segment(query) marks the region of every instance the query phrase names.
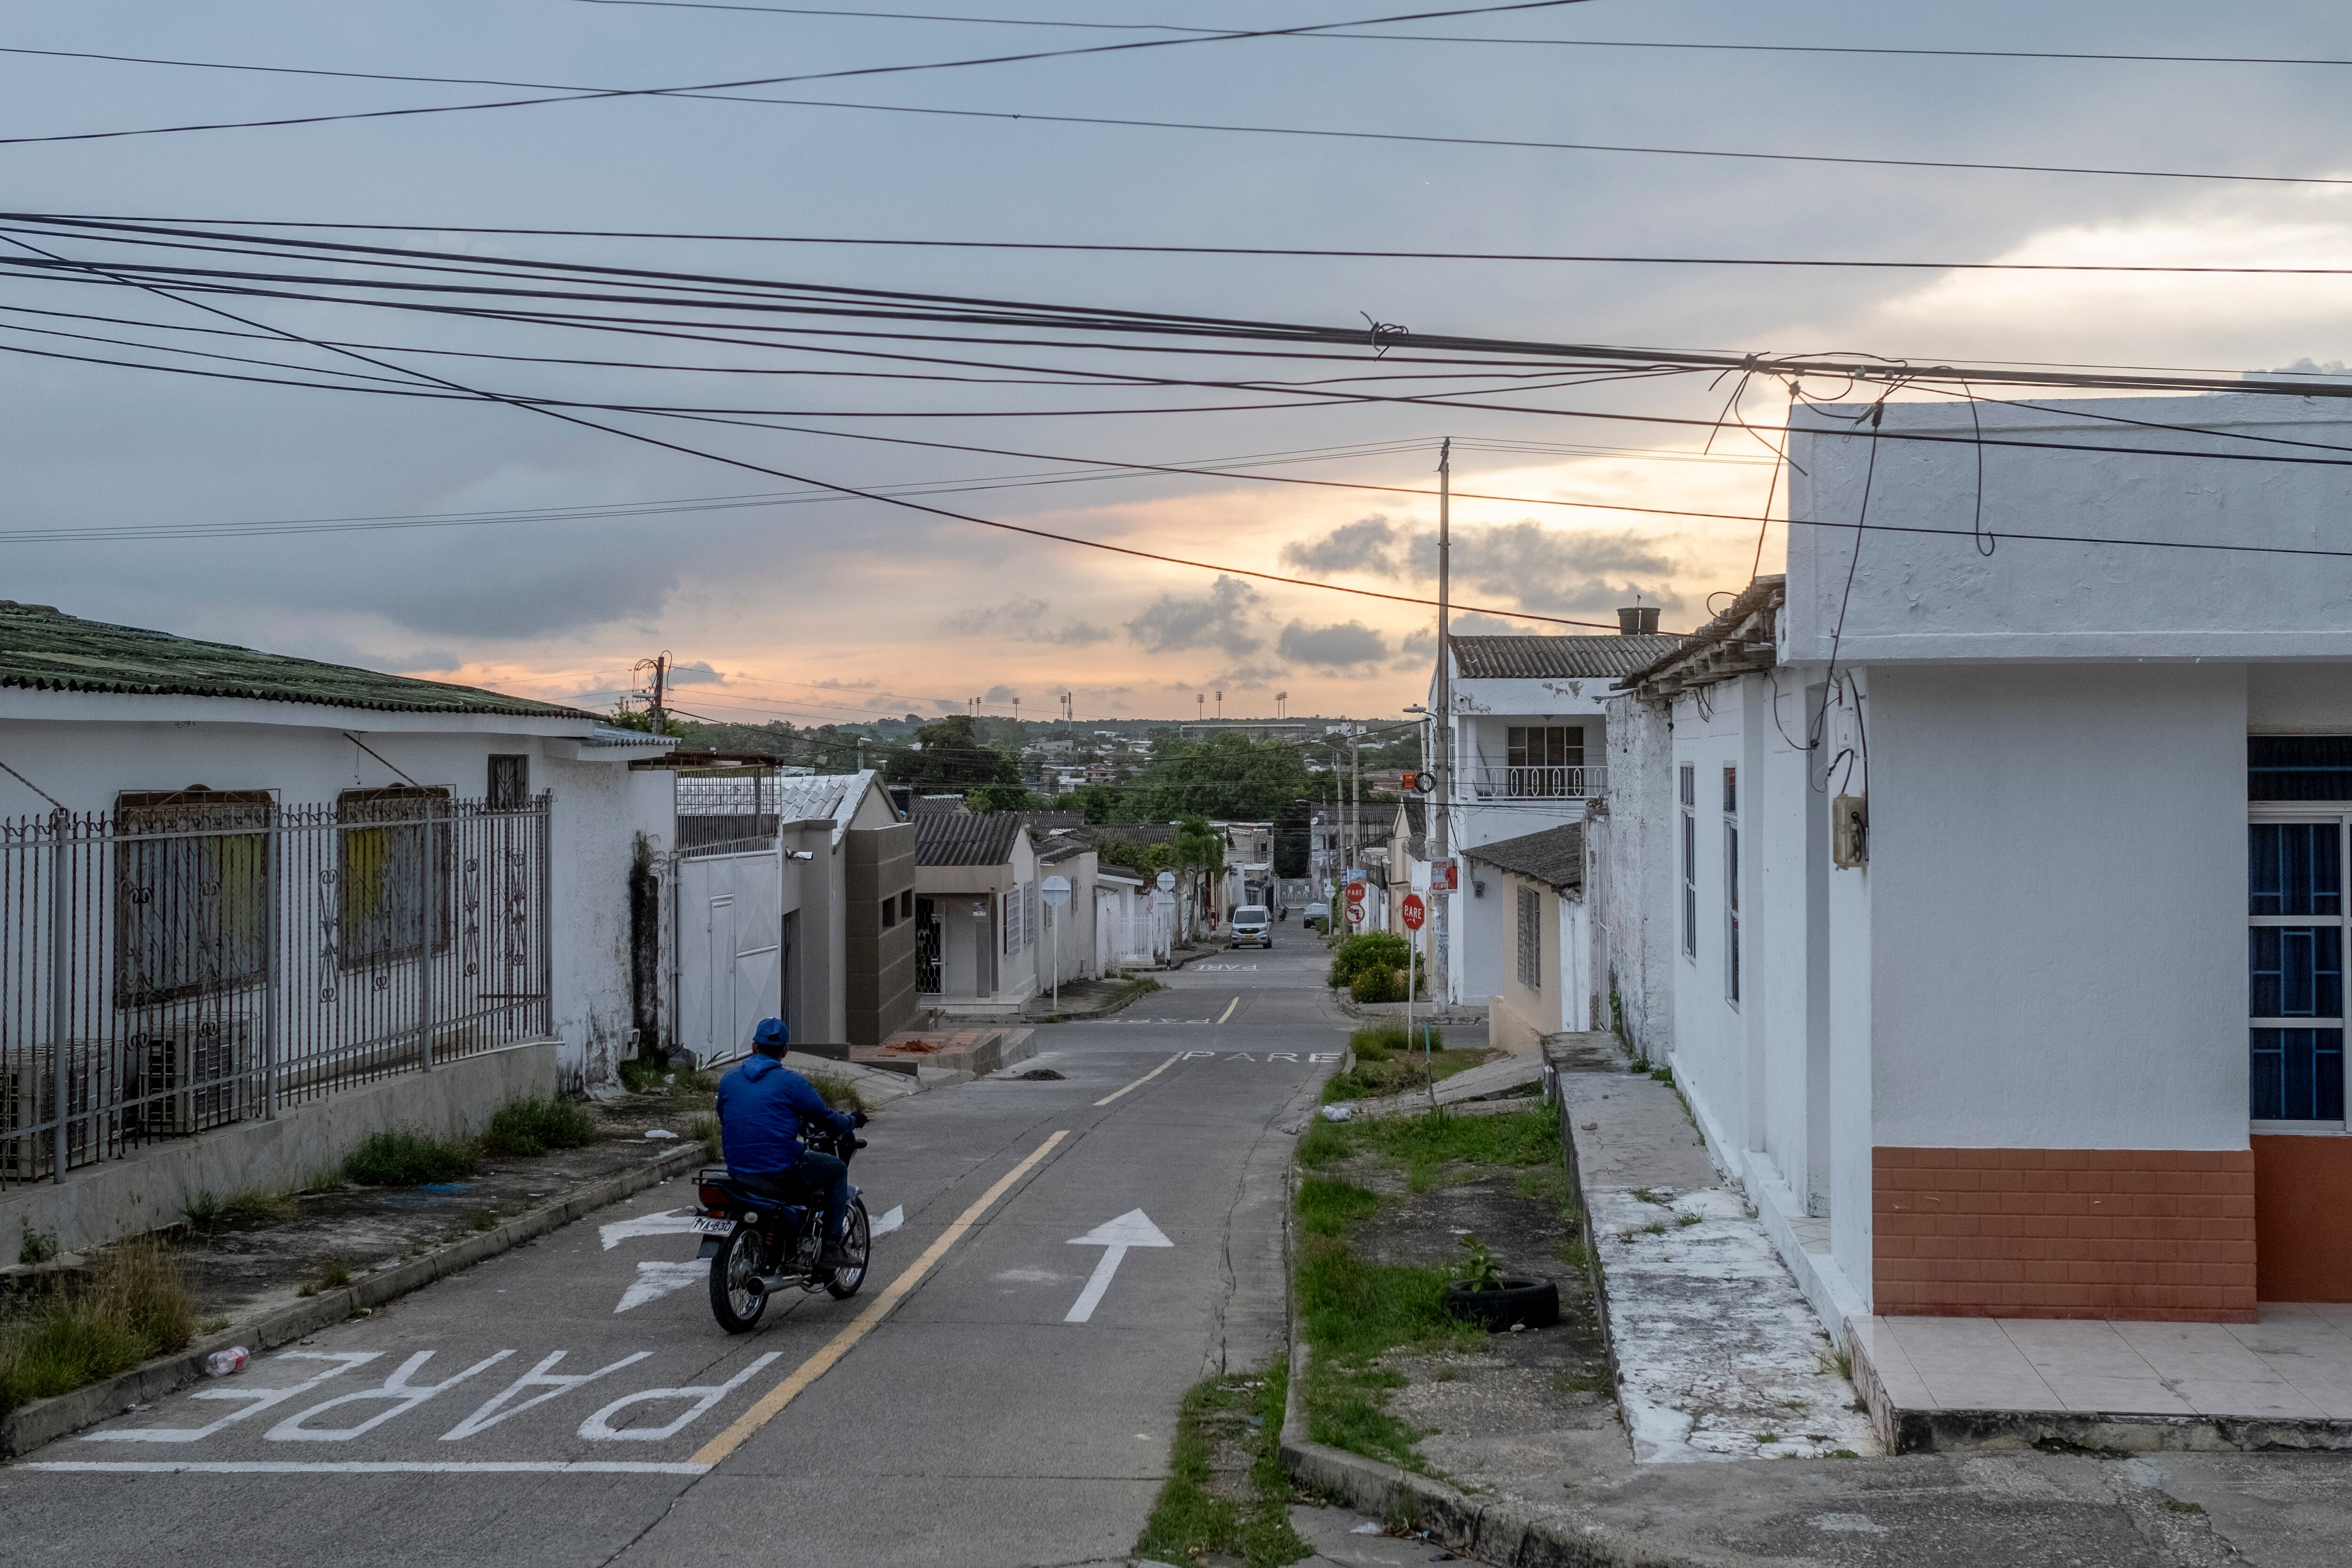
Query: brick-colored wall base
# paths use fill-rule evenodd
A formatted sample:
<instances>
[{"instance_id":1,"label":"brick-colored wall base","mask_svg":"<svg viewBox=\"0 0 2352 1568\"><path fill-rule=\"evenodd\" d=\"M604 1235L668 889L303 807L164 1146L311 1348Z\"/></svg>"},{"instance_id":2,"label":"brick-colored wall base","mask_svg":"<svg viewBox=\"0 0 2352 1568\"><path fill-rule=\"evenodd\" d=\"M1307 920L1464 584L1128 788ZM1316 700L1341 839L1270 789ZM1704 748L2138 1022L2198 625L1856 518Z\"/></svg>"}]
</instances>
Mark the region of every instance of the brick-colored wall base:
<instances>
[{"instance_id":1,"label":"brick-colored wall base","mask_svg":"<svg viewBox=\"0 0 2352 1568\"><path fill-rule=\"evenodd\" d=\"M1878 1314L2254 1322L2257 1301L2254 1162L2252 1151L1881 1148L1874 1149L1874 1298Z\"/></svg>"}]
</instances>

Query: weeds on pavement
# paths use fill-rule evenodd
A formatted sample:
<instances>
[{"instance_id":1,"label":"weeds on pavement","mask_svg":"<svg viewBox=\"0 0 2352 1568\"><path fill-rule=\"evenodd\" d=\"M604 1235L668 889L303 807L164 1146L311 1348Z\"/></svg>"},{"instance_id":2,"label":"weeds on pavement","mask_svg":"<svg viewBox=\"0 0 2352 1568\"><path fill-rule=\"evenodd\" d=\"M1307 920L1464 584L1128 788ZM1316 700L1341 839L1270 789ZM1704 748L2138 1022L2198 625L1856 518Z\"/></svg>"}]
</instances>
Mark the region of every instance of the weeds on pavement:
<instances>
[{"instance_id":1,"label":"weeds on pavement","mask_svg":"<svg viewBox=\"0 0 2352 1568\"><path fill-rule=\"evenodd\" d=\"M857 1112L866 1109L854 1085L843 1079L822 1073L812 1073L807 1075L812 1085L829 1106L837 1111Z\"/></svg>"},{"instance_id":2,"label":"weeds on pavement","mask_svg":"<svg viewBox=\"0 0 2352 1568\"><path fill-rule=\"evenodd\" d=\"M1389 1096L1417 1089L1478 1064L1486 1054L1478 1050L1444 1049L1442 1031L1418 1026L1409 1034L1401 1025L1360 1029L1349 1037L1356 1063L1346 1072L1335 1074L1325 1082L1322 1097L1325 1103ZM1423 1034L1433 1050L1424 1062Z\"/></svg>"},{"instance_id":3,"label":"weeds on pavement","mask_svg":"<svg viewBox=\"0 0 2352 1568\"><path fill-rule=\"evenodd\" d=\"M720 1123L715 1115L705 1114L695 1117L688 1124L688 1135L700 1142L709 1160L714 1163L724 1163Z\"/></svg>"},{"instance_id":4,"label":"weeds on pavement","mask_svg":"<svg viewBox=\"0 0 2352 1568\"><path fill-rule=\"evenodd\" d=\"M183 1350L192 1340L195 1328L193 1304L174 1257L159 1241L150 1237L123 1241L100 1255L84 1282L59 1282L0 1322L0 1414L31 1400L57 1396L133 1367L152 1357Z\"/></svg>"},{"instance_id":5,"label":"weeds on pavement","mask_svg":"<svg viewBox=\"0 0 2352 1568\"><path fill-rule=\"evenodd\" d=\"M1310 1555L1310 1549L1289 1525L1286 1508L1292 1487L1280 1464L1278 1448L1287 1386L1286 1368L1278 1363L1268 1375L1253 1378L1214 1377L1198 1384L1183 1397L1171 1461L1171 1471L1134 1550L1137 1557L1171 1563L1197 1563L1211 1552L1238 1556L1248 1568L1276 1568ZM1229 1475L1220 1475L1219 1458L1247 1457L1245 1486L1235 1486Z\"/></svg>"},{"instance_id":6,"label":"weeds on pavement","mask_svg":"<svg viewBox=\"0 0 2352 1568\"><path fill-rule=\"evenodd\" d=\"M458 1180L474 1173L476 1160L469 1150L417 1131L404 1130L373 1134L343 1162L342 1174L355 1185L377 1186L406 1186Z\"/></svg>"},{"instance_id":7,"label":"weeds on pavement","mask_svg":"<svg viewBox=\"0 0 2352 1568\"><path fill-rule=\"evenodd\" d=\"M594 1114L577 1103L556 1096L514 1100L494 1113L481 1140L482 1149L491 1156L525 1157L541 1155L552 1149L583 1147L596 1140L599 1125Z\"/></svg>"}]
</instances>

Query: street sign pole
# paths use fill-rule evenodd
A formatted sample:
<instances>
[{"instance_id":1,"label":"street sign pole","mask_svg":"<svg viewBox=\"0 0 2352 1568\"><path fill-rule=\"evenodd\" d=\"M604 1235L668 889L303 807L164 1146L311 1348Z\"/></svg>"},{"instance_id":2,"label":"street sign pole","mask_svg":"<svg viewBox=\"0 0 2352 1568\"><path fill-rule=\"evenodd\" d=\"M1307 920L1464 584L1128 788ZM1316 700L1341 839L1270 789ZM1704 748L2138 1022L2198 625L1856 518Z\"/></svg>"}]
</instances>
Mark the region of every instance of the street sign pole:
<instances>
[{"instance_id":1,"label":"street sign pole","mask_svg":"<svg viewBox=\"0 0 2352 1568\"><path fill-rule=\"evenodd\" d=\"M1058 1014L1058 981L1061 928L1063 920L1059 911L1071 903L1071 885L1067 878L1057 874L1045 878L1040 885L1043 903L1051 913L1054 928L1053 1009Z\"/></svg>"}]
</instances>

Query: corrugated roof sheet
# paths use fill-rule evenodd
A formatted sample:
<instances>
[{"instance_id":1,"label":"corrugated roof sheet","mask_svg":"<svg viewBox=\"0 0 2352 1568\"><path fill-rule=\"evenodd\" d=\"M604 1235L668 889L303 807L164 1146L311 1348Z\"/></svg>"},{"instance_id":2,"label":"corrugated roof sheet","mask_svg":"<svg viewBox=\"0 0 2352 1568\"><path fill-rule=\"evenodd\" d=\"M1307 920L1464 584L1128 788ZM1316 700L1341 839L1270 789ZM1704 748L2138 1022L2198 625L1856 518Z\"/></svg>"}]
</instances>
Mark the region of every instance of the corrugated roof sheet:
<instances>
[{"instance_id":1,"label":"corrugated roof sheet","mask_svg":"<svg viewBox=\"0 0 2352 1568\"><path fill-rule=\"evenodd\" d=\"M583 710L454 685L422 680L79 619L46 607L0 601L0 686L51 691L233 698L291 702L378 711L487 715L590 721L596 716Z\"/></svg>"},{"instance_id":2,"label":"corrugated roof sheet","mask_svg":"<svg viewBox=\"0 0 2352 1568\"><path fill-rule=\"evenodd\" d=\"M1584 884L1585 862L1583 825L1577 822L1463 851L1466 858L1529 877L1559 890L1581 892Z\"/></svg>"},{"instance_id":3,"label":"corrugated roof sheet","mask_svg":"<svg viewBox=\"0 0 2352 1568\"><path fill-rule=\"evenodd\" d=\"M920 867L1001 865L1010 859L1016 837L1024 830L1024 815L1018 812L1003 811L983 813L919 813L913 818L917 837L917 865Z\"/></svg>"},{"instance_id":4,"label":"corrugated roof sheet","mask_svg":"<svg viewBox=\"0 0 2352 1568\"><path fill-rule=\"evenodd\" d=\"M1457 678L1617 678L1629 674L1674 651L1683 641L1677 634L1569 636L1499 635L1459 635L1452 638Z\"/></svg>"}]
</instances>

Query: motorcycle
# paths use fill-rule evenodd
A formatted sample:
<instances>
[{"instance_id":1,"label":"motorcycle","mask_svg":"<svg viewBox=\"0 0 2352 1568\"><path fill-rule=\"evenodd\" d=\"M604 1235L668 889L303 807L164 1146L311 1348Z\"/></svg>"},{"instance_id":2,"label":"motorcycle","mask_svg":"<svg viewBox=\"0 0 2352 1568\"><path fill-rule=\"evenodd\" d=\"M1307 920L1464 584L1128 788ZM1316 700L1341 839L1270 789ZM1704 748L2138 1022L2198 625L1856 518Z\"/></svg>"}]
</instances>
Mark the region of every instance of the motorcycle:
<instances>
[{"instance_id":1,"label":"motorcycle","mask_svg":"<svg viewBox=\"0 0 2352 1568\"><path fill-rule=\"evenodd\" d=\"M704 1238L698 1256L710 1260L709 1286L712 1309L719 1324L730 1333L747 1333L758 1324L772 1296L793 1286L811 1293L821 1288L839 1301L856 1295L866 1280L871 1251L870 1220L859 1189L852 1185L844 1220L842 1249L851 1261L838 1270L819 1269L824 1218L821 1204L782 1202L742 1186L724 1167L705 1167L697 1177L700 1212L695 1228ZM854 1134L811 1129L803 1135L807 1148L847 1161L867 1141Z\"/></svg>"}]
</instances>

